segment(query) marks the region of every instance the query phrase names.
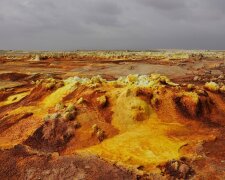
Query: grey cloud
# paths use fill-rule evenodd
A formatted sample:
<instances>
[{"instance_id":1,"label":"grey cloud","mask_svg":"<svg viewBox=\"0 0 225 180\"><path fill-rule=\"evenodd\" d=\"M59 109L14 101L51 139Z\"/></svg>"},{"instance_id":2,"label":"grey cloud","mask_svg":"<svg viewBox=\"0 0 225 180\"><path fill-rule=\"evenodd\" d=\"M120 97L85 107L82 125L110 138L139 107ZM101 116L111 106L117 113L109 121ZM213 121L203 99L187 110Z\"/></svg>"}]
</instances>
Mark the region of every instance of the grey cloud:
<instances>
[{"instance_id":1,"label":"grey cloud","mask_svg":"<svg viewBox=\"0 0 225 180\"><path fill-rule=\"evenodd\" d=\"M106 17L108 16L91 15L93 16L88 16L86 17L86 21L87 23L91 23L92 25L92 23L102 26L120 26L120 24L117 18L110 16Z\"/></svg>"},{"instance_id":2,"label":"grey cloud","mask_svg":"<svg viewBox=\"0 0 225 180\"><path fill-rule=\"evenodd\" d=\"M90 9L91 9L97 13L100 13L104 15L105 14L112 15L116 15L116 16L120 14L121 14L122 10L120 6L117 4L110 1L104 1L106 0L102 1L101 1L97 3L95 2L90 5L92 5Z\"/></svg>"},{"instance_id":3,"label":"grey cloud","mask_svg":"<svg viewBox=\"0 0 225 180\"><path fill-rule=\"evenodd\" d=\"M138 0L136 1L146 6L150 6L150 7L159 9L168 11L171 10L182 8L185 8L186 6L186 5L185 1L179 0Z\"/></svg>"},{"instance_id":4,"label":"grey cloud","mask_svg":"<svg viewBox=\"0 0 225 180\"><path fill-rule=\"evenodd\" d=\"M115 26L120 26L121 24L119 20L119 16L120 16L122 12L122 8L117 4L110 1L105 1L101 0L96 2L92 1L91 3L89 2L87 2L86 11L89 13L85 13L84 18L85 16L85 21L88 23L100 25L105 26L112 26L117 27Z\"/></svg>"},{"instance_id":5,"label":"grey cloud","mask_svg":"<svg viewBox=\"0 0 225 180\"><path fill-rule=\"evenodd\" d=\"M213 8L215 10L220 11L224 13L225 13L225 1L223 0L212 0L214 1L210 0L206 0L206 3L208 3L208 7L211 8Z\"/></svg>"},{"instance_id":6,"label":"grey cloud","mask_svg":"<svg viewBox=\"0 0 225 180\"><path fill-rule=\"evenodd\" d=\"M225 0L62 0L0 0L0 49L83 49L140 49L163 48L194 48L225 49Z\"/></svg>"},{"instance_id":7,"label":"grey cloud","mask_svg":"<svg viewBox=\"0 0 225 180\"><path fill-rule=\"evenodd\" d=\"M159 13L163 15L168 18L175 20L189 20L193 22L206 21L204 20L209 21L220 20L224 18L225 12L225 1L223 0L187 0L189 1L183 0L136 0L138 4L140 4L152 9L154 12Z\"/></svg>"}]
</instances>

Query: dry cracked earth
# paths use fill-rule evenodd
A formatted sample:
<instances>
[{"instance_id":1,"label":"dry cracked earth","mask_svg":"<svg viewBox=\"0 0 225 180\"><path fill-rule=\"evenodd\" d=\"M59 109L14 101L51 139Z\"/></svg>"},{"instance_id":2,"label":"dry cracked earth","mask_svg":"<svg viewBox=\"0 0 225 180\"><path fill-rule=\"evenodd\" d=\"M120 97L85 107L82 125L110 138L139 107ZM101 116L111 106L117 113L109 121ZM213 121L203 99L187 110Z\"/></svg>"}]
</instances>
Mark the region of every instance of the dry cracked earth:
<instances>
[{"instance_id":1,"label":"dry cracked earth","mask_svg":"<svg viewBox=\"0 0 225 180\"><path fill-rule=\"evenodd\" d=\"M112 179L225 179L225 57L218 57L216 52L211 56L205 56L204 52L200 54L190 55L186 58L169 58L150 56L134 56L133 52L123 57L76 54L56 57L50 56L41 57L26 53L19 54L14 52L0 55L0 173L0 179Z\"/></svg>"}]
</instances>

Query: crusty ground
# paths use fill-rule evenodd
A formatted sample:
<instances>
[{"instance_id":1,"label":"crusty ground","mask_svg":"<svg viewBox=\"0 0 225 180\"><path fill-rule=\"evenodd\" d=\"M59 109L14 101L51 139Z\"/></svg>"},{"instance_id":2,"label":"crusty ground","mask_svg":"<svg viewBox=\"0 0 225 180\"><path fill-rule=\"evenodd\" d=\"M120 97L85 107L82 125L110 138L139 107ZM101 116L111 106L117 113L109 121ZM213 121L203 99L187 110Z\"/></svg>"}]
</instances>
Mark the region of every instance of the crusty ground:
<instances>
[{"instance_id":1,"label":"crusty ground","mask_svg":"<svg viewBox=\"0 0 225 180\"><path fill-rule=\"evenodd\" d=\"M26 57L18 59L10 60L4 56L0 58L2 63L0 70L0 164L0 179L117 179L168 179L172 178L185 179L225 179L225 135L225 93L219 90L214 92L203 87L206 82L215 81L221 88L225 83L225 61L221 58L190 57L189 59L163 60L148 57L141 59L131 59L127 57L121 60L111 58L107 59L96 56L79 57L51 58L35 62ZM69 104L74 104L76 113L74 118L67 120L64 115ZM148 80L153 84L144 86L140 76L133 74L145 74ZM45 118L47 114L54 116L53 121ZM64 105L61 111L55 107L60 103ZM84 77L80 79L68 78L75 76ZM159 73L168 77L157 75L150 75L154 73ZM56 113L60 114L58 120L55 116ZM104 79L94 76L100 74ZM118 79L122 75L125 80ZM192 88L187 84L193 84Z\"/></svg>"}]
</instances>

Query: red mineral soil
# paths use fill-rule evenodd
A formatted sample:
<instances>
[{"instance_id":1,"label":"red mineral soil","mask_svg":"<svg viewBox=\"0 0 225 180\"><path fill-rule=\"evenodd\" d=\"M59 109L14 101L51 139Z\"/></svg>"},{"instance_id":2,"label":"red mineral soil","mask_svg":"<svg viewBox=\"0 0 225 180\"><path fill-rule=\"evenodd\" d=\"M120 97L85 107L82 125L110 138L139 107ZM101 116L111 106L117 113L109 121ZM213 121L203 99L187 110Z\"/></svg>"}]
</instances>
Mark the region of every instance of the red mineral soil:
<instances>
[{"instance_id":1,"label":"red mineral soil","mask_svg":"<svg viewBox=\"0 0 225 180\"><path fill-rule=\"evenodd\" d=\"M0 179L225 179L225 51L194 51L160 50L158 51L87 51L65 52L25 52L3 51L0 55L0 161Z\"/></svg>"}]
</instances>

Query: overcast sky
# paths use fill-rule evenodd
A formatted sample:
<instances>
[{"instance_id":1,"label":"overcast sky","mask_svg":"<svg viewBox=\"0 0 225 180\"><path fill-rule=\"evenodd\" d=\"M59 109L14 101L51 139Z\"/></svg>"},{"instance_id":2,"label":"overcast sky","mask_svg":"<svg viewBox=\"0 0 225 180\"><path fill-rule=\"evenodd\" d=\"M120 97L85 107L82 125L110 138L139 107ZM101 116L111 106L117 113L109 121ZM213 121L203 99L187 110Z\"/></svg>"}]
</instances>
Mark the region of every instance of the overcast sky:
<instances>
[{"instance_id":1,"label":"overcast sky","mask_svg":"<svg viewBox=\"0 0 225 180\"><path fill-rule=\"evenodd\" d=\"M225 0L0 0L0 49L50 50L65 50L88 49L148 49L167 48L190 49L225 49Z\"/></svg>"}]
</instances>

